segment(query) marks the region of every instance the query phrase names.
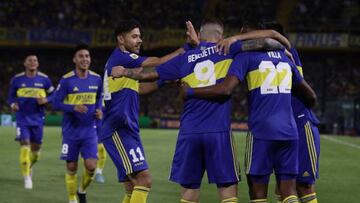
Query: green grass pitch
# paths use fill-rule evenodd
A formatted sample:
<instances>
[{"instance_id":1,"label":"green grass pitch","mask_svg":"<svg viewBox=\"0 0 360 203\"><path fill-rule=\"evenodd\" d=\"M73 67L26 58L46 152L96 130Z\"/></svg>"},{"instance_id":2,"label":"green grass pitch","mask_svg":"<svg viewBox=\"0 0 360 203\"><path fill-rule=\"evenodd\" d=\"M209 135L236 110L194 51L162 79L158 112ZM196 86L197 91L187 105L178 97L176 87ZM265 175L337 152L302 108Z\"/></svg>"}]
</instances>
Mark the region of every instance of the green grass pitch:
<instances>
[{"instance_id":1,"label":"green grass pitch","mask_svg":"<svg viewBox=\"0 0 360 203\"><path fill-rule=\"evenodd\" d=\"M40 161L34 167L33 182L34 186L33 190L24 190L18 161L19 153L19 144L13 141L15 132L15 128L5 127L0 127L0 203L37 203L41 202L62 203L67 202L64 179L65 169L65 163L59 159L61 140L61 129L57 127L45 127L43 148ZM317 190L319 202L326 203L346 203L359 202L360 196L360 138L350 137L331 137L336 140L330 140L322 135L321 144L320 173L320 178L317 183ZM176 141L177 130L162 130L142 129L141 134L153 180L153 184L148 203L174 203L179 202L180 189L177 184L168 181L169 171ZM88 191L88 202L93 203L120 203L123 196L123 186L117 182L116 170L109 157L104 172L106 180L105 184L92 183ZM216 186L207 184L206 175L201 190L201 203L214 203L218 202ZM235 136L239 157L243 166L244 143L245 133L236 132ZM246 182L239 182L239 202L249 202ZM273 194L274 182L272 177L269 189L269 202L275 202ZM78 168L80 174L83 168Z\"/></svg>"}]
</instances>

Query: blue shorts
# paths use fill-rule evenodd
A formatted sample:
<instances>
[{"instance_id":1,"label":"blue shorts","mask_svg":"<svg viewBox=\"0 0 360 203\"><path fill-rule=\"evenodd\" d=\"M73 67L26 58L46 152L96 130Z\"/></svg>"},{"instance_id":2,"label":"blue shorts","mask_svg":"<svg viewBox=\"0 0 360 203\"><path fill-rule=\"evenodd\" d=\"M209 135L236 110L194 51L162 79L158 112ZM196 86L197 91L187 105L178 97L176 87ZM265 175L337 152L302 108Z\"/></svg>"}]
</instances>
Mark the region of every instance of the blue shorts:
<instances>
[{"instance_id":1,"label":"blue shorts","mask_svg":"<svg viewBox=\"0 0 360 203\"><path fill-rule=\"evenodd\" d=\"M116 131L112 136L102 141L107 152L111 158L117 169L119 182L128 181L128 175L148 169L148 165L145 159L145 155L143 147L140 139L140 135L136 132L132 131L128 129L121 129Z\"/></svg>"},{"instance_id":2,"label":"blue shorts","mask_svg":"<svg viewBox=\"0 0 360 203\"><path fill-rule=\"evenodd\" d=\"M319 159L320 151L320 135L317 127L310 122L306 122L304 126L298 126L299 140L299 174L297 178L297 182L302 183L310 184L314 184L316 179L318 178Z\"/></svg>"},{"instance_id":3,"label":"blue shorts","mask_svg":"<svg viewBox=\"0 0 360 203\"><path fill-rule=\"evenodd\" d=\"M237 183L240 179L240 170L239 163L236 157L235 143L232 135L230 131L226 132L203 133L185 134L179 133L171 169L170 180L178 183L182 185L191 185L195 184L199 186L202 180L203 175L206 169L209 183L223 184L228 183Z\"/></svg>"},{"instance_id":4,"label":"blue shorts","mask_svg":"<svg viewBox=\"0 0 360 203\"><path fill-rule=\"evenodd\" d=\"M63 160L72 161L77 162L80 153L84 160L85 159L91 159L89 158L97 159L97 139L96 135L91 137L86 138L79 140L74 140L63 137L62 144L61 154L60 159Z\"/></svg>"},{"instance_id":5,"label":"blue shorts","mask_svg":"<svg viewBox=\"0 0 360 203\"><path fill-rule=\"evenodd\" d=\"M16 140L30 140L31 144L32 143L42 144L43 134L43 125L35 126L24 126L18 125L16 129Z\"/></svg>"},{"instance_id":6,"label":"blue shorts","mask_svg":"<svg viewBox=\"0 0 360 203\"><path fill-rule=\"evenodd\" d=\"M250 132L246 137L245 160L245 171L247 175L254 176L269 176L274 171L277 177L281 178L282 177L294 177L295 180L298 170L298 140L263 140L254 138Z\"/></svg>"}]
</instances>

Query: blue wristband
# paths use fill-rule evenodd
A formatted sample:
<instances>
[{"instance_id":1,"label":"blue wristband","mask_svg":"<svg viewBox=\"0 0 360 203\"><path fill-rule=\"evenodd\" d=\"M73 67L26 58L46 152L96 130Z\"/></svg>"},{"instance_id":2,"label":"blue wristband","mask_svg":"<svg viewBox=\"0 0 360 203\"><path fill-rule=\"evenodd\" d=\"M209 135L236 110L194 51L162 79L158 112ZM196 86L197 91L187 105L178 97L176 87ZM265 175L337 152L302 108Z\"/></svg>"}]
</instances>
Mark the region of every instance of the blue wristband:
<instances>
[{"instance_id":1,"label":"blue wristband","mask_svg":"<svg viewBox=\"0 0 360 203\"><path fill-rule=\"evenodd\" d=\"M188 88L186 91L186 95L187 97L191 97L194 96L195 93L193 88Z\"/></svg>"}]
</instances>

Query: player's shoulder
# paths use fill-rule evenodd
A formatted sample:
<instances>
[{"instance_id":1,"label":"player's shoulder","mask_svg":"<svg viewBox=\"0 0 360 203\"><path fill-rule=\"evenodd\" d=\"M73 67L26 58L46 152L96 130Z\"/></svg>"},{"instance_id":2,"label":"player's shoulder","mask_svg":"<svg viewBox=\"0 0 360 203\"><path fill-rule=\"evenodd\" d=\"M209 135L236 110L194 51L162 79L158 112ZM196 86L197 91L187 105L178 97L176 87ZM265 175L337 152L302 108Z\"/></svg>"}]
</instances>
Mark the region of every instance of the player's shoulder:
<instances>
[{"instance_id":1,"label":"player's shoulder","mask_svg":"<svg viewBox=\"0 0 360 203\"><path fill-rule=\"evenodd\" d=\"M90 70L89 69L89 74L92 76L99 78L101 78L101 76L95 72Z\"/></svg>"},{"instance_id":2,"label":"player's shoulder","mask_svg":"<svg viewBox=\"0 0 360 203\"><path fill-rule=\"evenodd\" d=\"M48 78L48 75L44 73L39 71L37 74L39 76L44 78Z\"/></svg>"},{"instance_id":3,"label":"player's shoulder","mask_svg":"<svg viewBox=\"0 0 360 203\"><path fill-rule=\"evenodd\" d=\"M75 76L75 72L73 71L71 71L67 73L62 76L63 79L67 79Z\"/></svg>"},{"instance_id":4,"label":"player's shoulder","mask_svg":"<svg viewBox=\"0 0 360 203\"><path fill-rule=\"evenodd\" d=\"M22 72L17 74L13 77L15 78L18 78L22 76L25 76L25 72Z\"/></svg>"}]
</instances>

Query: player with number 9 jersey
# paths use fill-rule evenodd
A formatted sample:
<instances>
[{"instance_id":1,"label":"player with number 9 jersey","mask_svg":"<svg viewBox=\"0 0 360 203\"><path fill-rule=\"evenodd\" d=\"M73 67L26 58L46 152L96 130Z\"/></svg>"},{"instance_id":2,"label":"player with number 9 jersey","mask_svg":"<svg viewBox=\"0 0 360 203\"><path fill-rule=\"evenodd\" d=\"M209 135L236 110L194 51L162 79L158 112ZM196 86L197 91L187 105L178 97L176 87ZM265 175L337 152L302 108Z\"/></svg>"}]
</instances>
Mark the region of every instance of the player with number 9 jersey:
<instances>
[{"instance_id":1,"label":"player with number 9 jersey","mask_svg":"<svg viewBox=\"0 0 360 203\"><path fill-rule=\"evenodd\" d=\"M231 101L230 97L223 99L219 99L207 100L194 98L190 98L185 100L183 112L181 116L180 129L171 171L170 180L178 183L187 188L198 188L205 170L207 171L209 183L224 184L236 184L239 180L239 168L235 153L233 138L230 131L231 123L230 123ZM239 41L233 46L228 55L220 55L216 47L216 43L206 42L201 42L199 46L181 55L176 57L167 63L161 65L156 68L159 78L163 80L174 80L179 79L194 88L210 86L222 81L227 74L229 68L236 51L241 49L241 41Z\"/></svg>"}]
</instances>

